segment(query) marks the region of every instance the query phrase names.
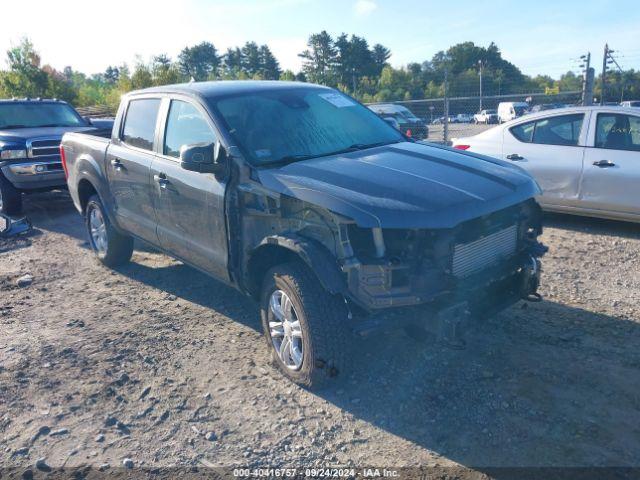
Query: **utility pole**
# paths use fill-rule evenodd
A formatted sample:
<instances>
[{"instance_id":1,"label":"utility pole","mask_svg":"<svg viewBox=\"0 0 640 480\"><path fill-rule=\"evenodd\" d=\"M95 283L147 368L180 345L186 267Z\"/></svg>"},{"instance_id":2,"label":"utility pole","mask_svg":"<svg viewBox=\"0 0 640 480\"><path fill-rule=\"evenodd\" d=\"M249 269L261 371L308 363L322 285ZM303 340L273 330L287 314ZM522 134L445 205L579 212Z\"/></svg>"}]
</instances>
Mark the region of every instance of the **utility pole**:
<instances>
[{"instance_id":1,"label":"utility pole","mask_svg":"<svg viewBox=\"0 0 640 480\"><path fill-rule=\"evenodd\" d=\"M593 93L595 70L590 66L590 62L591 58L590 52L588 52L587 55L583 55L579 58L585 63L579 66L583 68L582 100L582 106L589 106L593 104Z\"/></svg>"},{"instance_id":2,"label":"utility pole","mask_svg":"<svg viewBox=\"0 0 640 480\"><path fill-rule=\"evenodd\" d=\"M604 51L603 59L603 63L601 79L601 93L600 106L604 105L604 104L606 81L607 60L609 55L609 49L608 44L605 44Z\"/></svg>"},{"instance_id":3,"label":"utility pole","mask_svg":"<svg viewBox=\"0 0 640 480\"><path fill-rule=\"evenodd\" d=\"M444 108L443 140L446 145L449 140L448 135L449 113L448 85L448 68L445 68L444 75Z\"/></svg>"},{"instance_id":4,"label":"utility pole","mask_svg":"<svg viewBox=\"0 0 640 480\"><path fill-rule=\"evenodd\" d=\"M614 50L609 48L607 43L605 45L603 61L602 82L602 96L600 104L603 105L604 103L606 80L606 76L607 68L609 64L614 64L620 73L621 79L621 102L623 101L624 95L624 71L613 56Z\"/></svg>"},{"instance_id":5,"label":"utility pole","mask_svg":"<svg viewBox=\"0 0 640 480\"><path fill-rule=\"evenodd\" d=\"M483 65L482 60L478 60L479 70L479 112L482 111L483 103L483 98L482 79L482 73Z\"/></svg>"}]
</instances>

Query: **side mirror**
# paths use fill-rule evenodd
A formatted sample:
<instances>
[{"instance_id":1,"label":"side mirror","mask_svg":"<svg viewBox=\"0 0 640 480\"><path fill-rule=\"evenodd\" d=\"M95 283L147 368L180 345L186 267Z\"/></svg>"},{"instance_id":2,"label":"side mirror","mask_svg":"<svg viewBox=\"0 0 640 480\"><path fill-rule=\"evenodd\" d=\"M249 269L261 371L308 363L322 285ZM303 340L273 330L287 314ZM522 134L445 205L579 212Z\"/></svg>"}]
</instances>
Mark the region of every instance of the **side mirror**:
<instances>
[{"instance_id":1,"label":"side mirror","mask_svg":"<svg viewBox=\"0 0 640 480\"><path fill-rule=\"evenodd\" d=\"M190 171L201 173L219 173L224 167L224 160L226 157L226 152L218 141L214 144L206 144L202 143L187 145L183 145L180 150L180 154L181 168Z\"/></svg>"},{"instance_id":2,"label":"side mirror","mask_svg":"<svg viewBox=\"0 0 640 480\"><path fill-rule=\"evenodd\" d=\"M391 117L382 117L383 120L394 128L398 130L399 130L399 124L397 120L395 118Z\"/></svg>"}]
</instances>

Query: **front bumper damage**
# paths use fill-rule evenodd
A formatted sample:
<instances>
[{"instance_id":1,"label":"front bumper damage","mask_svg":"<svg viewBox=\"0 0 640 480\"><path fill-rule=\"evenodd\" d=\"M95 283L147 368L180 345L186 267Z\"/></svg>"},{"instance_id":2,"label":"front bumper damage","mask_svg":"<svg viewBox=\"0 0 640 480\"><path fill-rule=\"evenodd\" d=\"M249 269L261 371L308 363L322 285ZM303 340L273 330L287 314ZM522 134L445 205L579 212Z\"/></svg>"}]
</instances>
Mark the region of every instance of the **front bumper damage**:
<instances>
[{"instance_id":1,"label":"front bumper damage","mask_svg":"<svg viewBox=\"0 0 640 480\"><path fill-rule=\"evenodd\" d=\"M478 219L470 226L463 226L455 230L435 233L414 241L416 251L427 249L428 255L409 254L402 258L394 257L393 246L387 248L376 241L376 235L372 235L371 255L363 262L357 255L343 263L342 270L346 274L349 302L369 313L390 309L415 310L419 317L438 318L441 337L456 338L456 325L463 323L466 316L484 316L496 313L520 300L537 301L542 299L537 291L540 284L541 270L540 259L548 248L536 240L542 230L537 215L523 215L516 208L493 219ZM377 315L355 328L359 334L374 329ZM478 256L478 268L473 270L474 255ZM455 252L464 251L456 262ZM407 318L415 318L416 315L400 315ZM508 233L514 234L510 240L506 237ZM457 343L452 339L446 343ZM399 241L398 245L408 245ZM355 247L362 251L362 246Z\"/></svg>"}]
</instances>

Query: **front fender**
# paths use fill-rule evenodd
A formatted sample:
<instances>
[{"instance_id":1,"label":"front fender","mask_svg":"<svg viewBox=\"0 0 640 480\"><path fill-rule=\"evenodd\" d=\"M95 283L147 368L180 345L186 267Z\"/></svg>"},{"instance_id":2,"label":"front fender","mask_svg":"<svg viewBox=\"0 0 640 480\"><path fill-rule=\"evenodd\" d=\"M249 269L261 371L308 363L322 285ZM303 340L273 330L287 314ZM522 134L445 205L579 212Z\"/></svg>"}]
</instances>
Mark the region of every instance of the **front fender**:
<instances>
[{"instance_id":1,"label":"front fender","mask_svg":"<svg viewBox=\"0 0 640 480\"><path fill-rule=\"evenodd\" d=\"M335 256L320 243L293 233L290 234L269 236L263 239L254 251L255 254L262 248L266 248L269 246L276 246L290 251L297 255L315 274L324 288L332 294L346 293L347 289L347 285L346 278L336 260Z\"/></svg>"}]
</instances>

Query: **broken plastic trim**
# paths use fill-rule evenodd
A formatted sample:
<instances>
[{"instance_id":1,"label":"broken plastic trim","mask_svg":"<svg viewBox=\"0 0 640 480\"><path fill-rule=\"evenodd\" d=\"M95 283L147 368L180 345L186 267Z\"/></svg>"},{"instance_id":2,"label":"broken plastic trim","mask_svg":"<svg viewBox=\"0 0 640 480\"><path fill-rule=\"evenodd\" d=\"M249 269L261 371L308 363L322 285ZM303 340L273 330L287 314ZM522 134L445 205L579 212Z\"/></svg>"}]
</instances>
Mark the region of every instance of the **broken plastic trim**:
<instances>
[{"instance_id":1,"label":"broken plastic trim","mask_svg":"<svg viewBox=\"0 0 640 480\"><path fill-rule=\"evenodd\" d=\"M0 214L0 238L7 238L20 235L25 234L32 230L32 225L30 221L25 217L18 219L13 219L5 214Z\"/></svg>"}]
</instances>

